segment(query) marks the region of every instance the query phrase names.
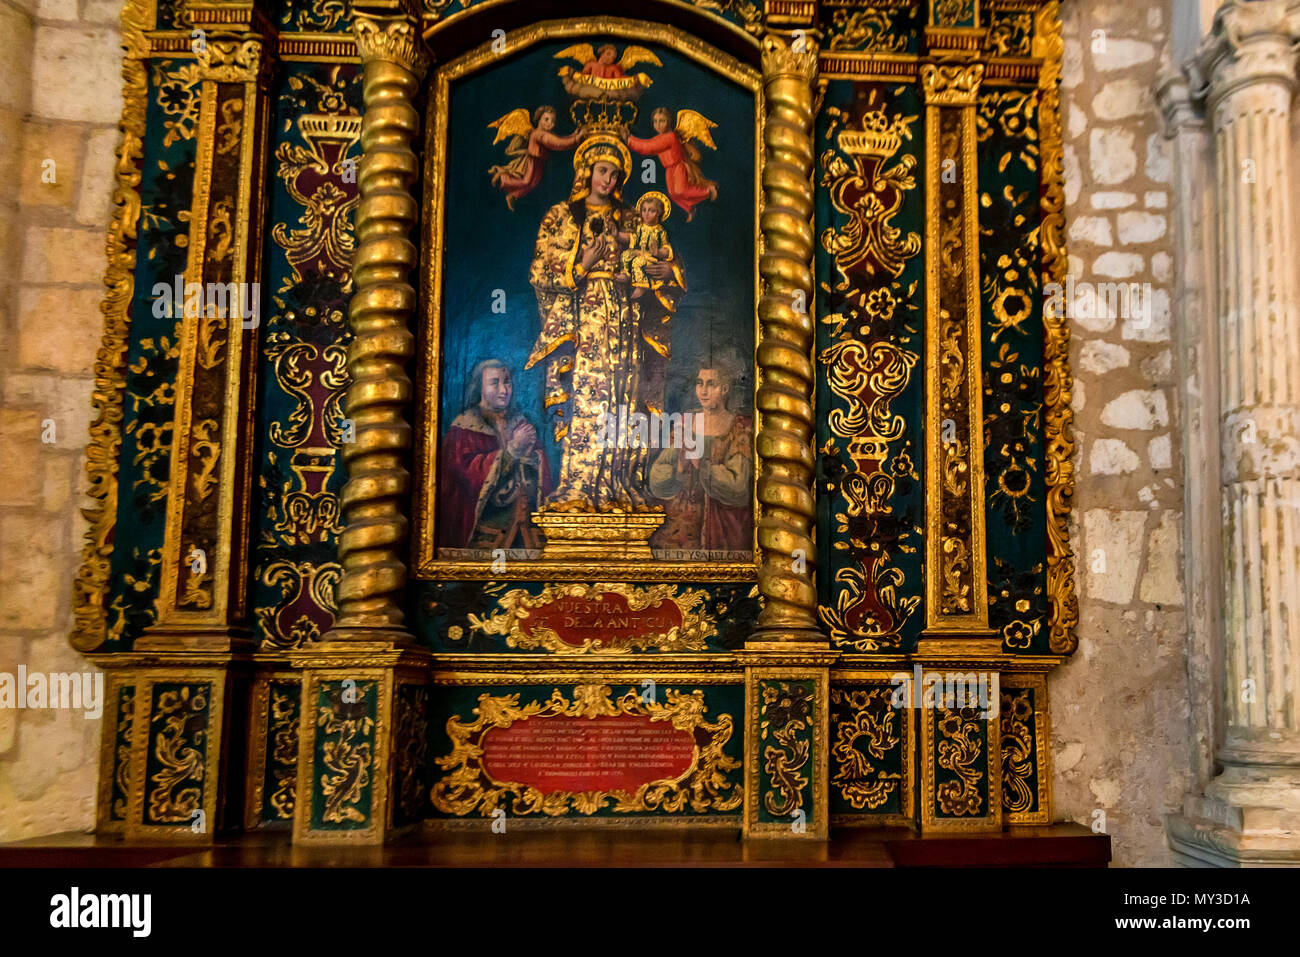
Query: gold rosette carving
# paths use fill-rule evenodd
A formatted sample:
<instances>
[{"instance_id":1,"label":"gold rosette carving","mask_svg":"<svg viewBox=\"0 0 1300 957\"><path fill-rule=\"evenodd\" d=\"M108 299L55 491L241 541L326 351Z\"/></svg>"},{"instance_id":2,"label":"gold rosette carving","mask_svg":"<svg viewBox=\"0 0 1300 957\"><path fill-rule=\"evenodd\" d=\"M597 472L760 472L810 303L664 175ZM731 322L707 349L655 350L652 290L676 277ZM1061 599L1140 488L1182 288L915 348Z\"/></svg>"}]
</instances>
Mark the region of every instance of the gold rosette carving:
<instances>
[{"instance_id":1,"label":"gold rosette carving","mask_svg":"<svg viewBox=\"0 0 1300 957\"><path fill-rule=\"evenodd\" d=\"M201 78L227 83L255 82L265 74L268 64L267 58L263 56L263 40L259 37L222 37L209 40L194 52Z\"/></svg>"},{"instance_id":2,"label":"gold rosette carving","mask_svg":"<svg viewBox=\"0 0 1300 957\"><path fill-rule=\"evenodd\" d=\"M969 65L923 64L921 70L921 80L926 103L944 106L971 106L975 104L985 67L981 62Z\"/></svg>"}]
</instances>

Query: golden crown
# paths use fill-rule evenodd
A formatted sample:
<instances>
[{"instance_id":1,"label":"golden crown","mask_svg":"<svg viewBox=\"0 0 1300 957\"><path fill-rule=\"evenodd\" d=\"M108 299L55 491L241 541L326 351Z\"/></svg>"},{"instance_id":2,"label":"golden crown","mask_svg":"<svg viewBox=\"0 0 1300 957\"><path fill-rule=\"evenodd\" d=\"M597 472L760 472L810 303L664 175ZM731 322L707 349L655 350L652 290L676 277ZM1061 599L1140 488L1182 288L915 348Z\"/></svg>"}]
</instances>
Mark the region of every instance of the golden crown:
<instances>
[{"instance_id":1,"label":"golden crown","mask_svg":"<svg viewBox=\"0 0 1300 957\"><path fill-rule=\"evenodd\" d=\"M590 133L611 132L629 128L637 120L638 108L636 104L628 100L578 98L570 106L570 116L575 126L587 128Z\"/></svg>"}]
</instances>

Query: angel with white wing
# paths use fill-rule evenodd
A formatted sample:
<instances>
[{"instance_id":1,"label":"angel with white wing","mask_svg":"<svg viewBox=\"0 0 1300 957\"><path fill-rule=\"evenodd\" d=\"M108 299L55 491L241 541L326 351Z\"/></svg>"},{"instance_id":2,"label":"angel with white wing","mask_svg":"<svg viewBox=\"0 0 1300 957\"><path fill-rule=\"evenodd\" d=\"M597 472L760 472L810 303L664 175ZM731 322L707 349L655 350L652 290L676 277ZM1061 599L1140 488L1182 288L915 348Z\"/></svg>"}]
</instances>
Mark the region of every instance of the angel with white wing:
<instances>
[{"instance_id":1,"label":"angel with white wing","mask_svg":"<svg viewBox=\"0 0 1300 957\"><path fill-rule=\"evenodd\" d=\"M533 190L540 182L547 158L551 152L572 149L581 139L584 131L580 129L567 136L560 136L554 133L557 117L557 110L550 105L537 108L530 119L527 109L520 107L489 124L489 128L496 130L494 145L509 137L505 153L512 158L505 164L492 166L489 170L493 187L504 190L508 208L513 210L515 201Z\"/></svg>"},{"instance_id":2,"label":"angel with white wing","mask_svg":"<svg viewBox=\"0 0 1300 957\"><path fill-rule=\"evenodd\" d=\"M649 138L627 136L627 145L641 155L656 155L665 168L665 188L672 201L685 211L688 223L693 218L694 207L704 200L716 201L718 189L717 183L704 177L699 168L701 153L694 143L698 142L711 149L717 149L709 131L717 125L692 109L678 110L675 122L668 108L660 107L653 112L652 120L656 134Z\"/></svg>"}]
</instances>

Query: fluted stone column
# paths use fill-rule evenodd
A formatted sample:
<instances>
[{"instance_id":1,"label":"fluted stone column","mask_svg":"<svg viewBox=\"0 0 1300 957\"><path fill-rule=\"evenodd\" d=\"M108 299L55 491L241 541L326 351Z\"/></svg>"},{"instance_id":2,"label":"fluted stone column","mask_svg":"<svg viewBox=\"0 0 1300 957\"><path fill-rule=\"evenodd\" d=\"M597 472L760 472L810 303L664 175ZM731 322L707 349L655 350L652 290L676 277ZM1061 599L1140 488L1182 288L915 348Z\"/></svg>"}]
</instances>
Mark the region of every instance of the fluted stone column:
<instances>
[{"instance_id":1,"label":"fluted stone column","mask_svg":"<svg viewBox=\"0 0 1300 957\"><path fill-rule=\"evenodd\" d=\"M1173 184L1177 192L1171 221L1178 260L1171 303L1178 320L1174 325L1183 461L1198 464L1185 470L1183 574L1186 596L1190 755L1197 794L1214 774L1215 730L1223 726L1224 677L1221 668L1223 640L1223 536L1220 518L1221 480L1217 385L1219 377L1217 318L1214 314L1214 248L1204 238L1213 228L1216 217L1207 126L1182 68L1168 68L1157 83L1157 95L1165 121L1165 134L1172 142Z\"/></svg>"},{"instance_id":2,"label":"fluted stone column","mask_svg":"<svg viewBox=\"0 0 1300 957\"><path fill-rule=\"evenodd\" d=\"M1223 771L1168 822L1171 845L1181 862L1201 865L1300 864L1300 560L1300 261L1292 210L1297 199L1290 146L1290 116L1297 85L1295 44L1300 34L1300 3L1295 0L1230 1L1216 15L1213 28L1185 69L1193 91L1203 102L1209 134L1215 217L1200 236L1214 256L1212 315L1203 332L1216 338L1217 380L1202 398L1207 416L1216 412L1220 466L1222 642L1218 663L1223 712L1214 754Z\"/></svg>"}]
</instances>

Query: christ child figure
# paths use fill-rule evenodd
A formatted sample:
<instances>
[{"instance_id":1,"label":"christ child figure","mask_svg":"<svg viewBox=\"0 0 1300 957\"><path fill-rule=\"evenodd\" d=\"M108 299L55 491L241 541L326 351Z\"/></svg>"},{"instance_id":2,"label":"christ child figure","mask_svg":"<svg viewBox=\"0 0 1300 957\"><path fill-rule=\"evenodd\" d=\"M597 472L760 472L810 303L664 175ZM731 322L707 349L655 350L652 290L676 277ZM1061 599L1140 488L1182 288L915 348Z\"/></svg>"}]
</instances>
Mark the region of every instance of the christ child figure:
<instances>
[{"instance_id":1,"label":"christ child figure","mask_svg":"<svg viewBox=\"0 0 1300 957\"><path fill-rule=\"evenodd\" d=\"M662 284L662 280L651 280L647 275L645 266L653 263L672 259L673 253L667 234L662 222L668 218L670 207L668 198L659 192L648 192L642 196L638 205L639 220L629 232L619 232L618 239L627 246L620 255L621 270L629 275L633 288L632 299L640 299L647 288L654 288Z\"/></svg>"}]
</instances>

